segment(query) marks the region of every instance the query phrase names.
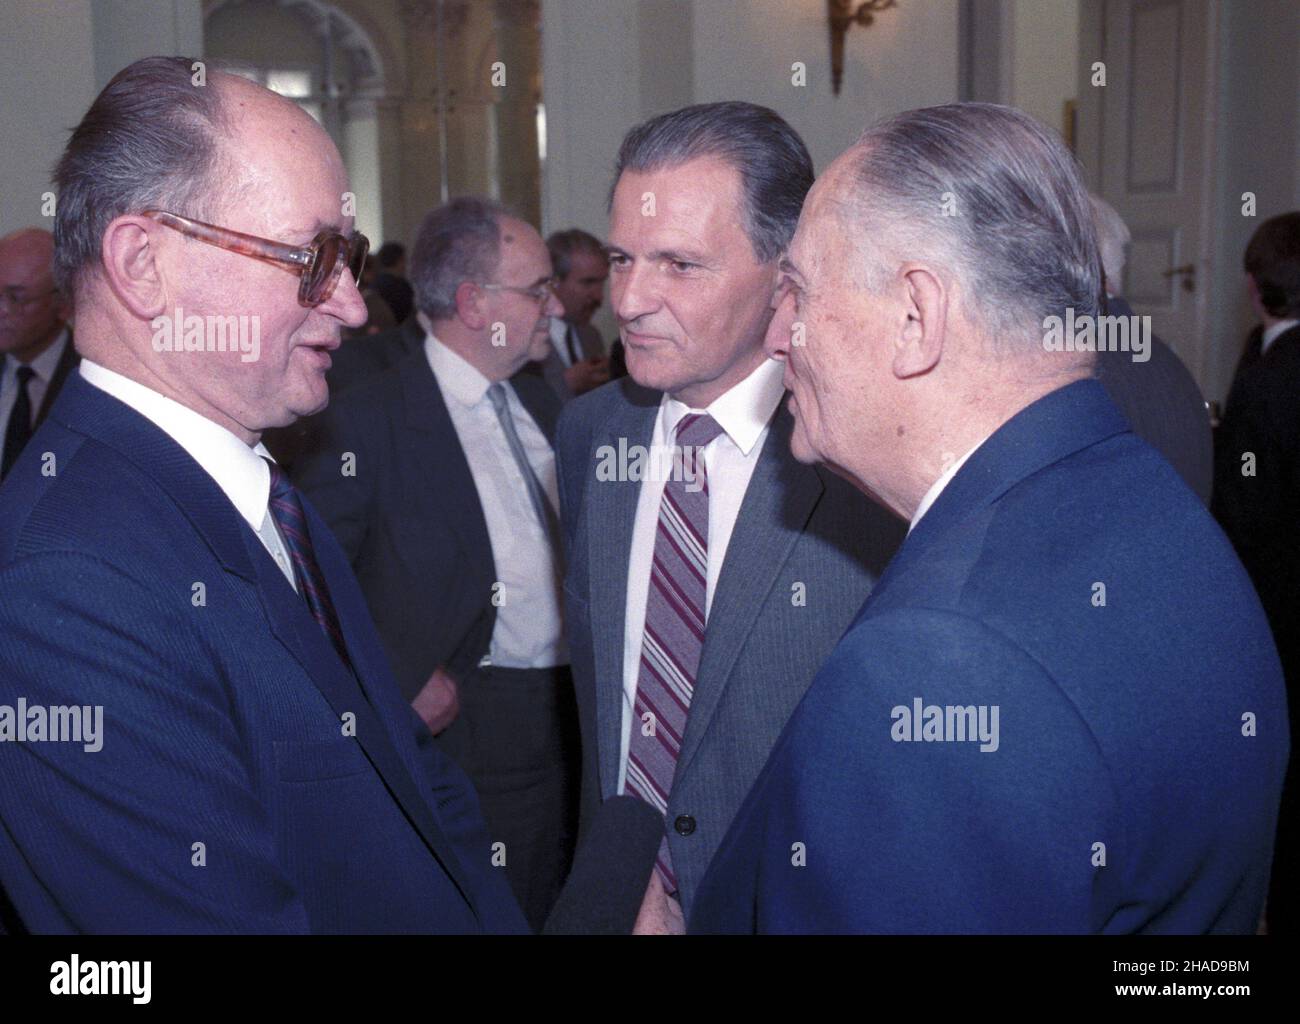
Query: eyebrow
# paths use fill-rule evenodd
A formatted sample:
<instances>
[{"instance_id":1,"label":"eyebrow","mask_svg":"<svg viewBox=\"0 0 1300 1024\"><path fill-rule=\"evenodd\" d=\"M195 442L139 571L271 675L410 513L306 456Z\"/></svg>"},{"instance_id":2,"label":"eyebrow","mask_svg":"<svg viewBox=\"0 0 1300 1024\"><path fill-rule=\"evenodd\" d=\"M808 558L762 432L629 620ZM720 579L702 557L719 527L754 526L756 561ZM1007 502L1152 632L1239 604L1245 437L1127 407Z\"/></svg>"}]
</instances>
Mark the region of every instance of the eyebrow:
<instances>
[{"instance_id":1,"label":"eyebrow","mask_svg":"<svg viewBox=\"0 0 1300 1024\"><path fill-rule=\"evenodd\" d=\"M694 263L709 267L713 263L703 254L689 249L660 249L647 254L646 258L654 262L665 260ZM607 257L620 256L631 257L630 253L615 245L606 245L605 249Z\"/></svg>"},{"instance_id":2,"label":"eyebrow","mask_svg":"<svg viewBox=\"0 0 1300 1024\"><path fill-rule=\"evenodd\" d=\"M303 230L294 232L295 236L299 235L313 238L322 231L329 231L343 235L341 224L337 221L329 222L318 218L309 226Z\"/></svg>"}]
</instances>

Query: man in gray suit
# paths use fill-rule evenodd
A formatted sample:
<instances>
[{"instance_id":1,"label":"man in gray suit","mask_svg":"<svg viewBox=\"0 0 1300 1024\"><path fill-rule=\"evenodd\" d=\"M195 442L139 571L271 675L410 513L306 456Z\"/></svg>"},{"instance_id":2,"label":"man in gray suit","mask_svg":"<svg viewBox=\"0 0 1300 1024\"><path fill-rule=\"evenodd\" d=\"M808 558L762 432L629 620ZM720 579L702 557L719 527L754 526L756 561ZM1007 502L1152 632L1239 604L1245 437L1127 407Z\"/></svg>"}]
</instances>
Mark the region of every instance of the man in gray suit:
<instances>
[{"instance_id":1,"label":"man in gray suit","mask_svg":"<svg viewBox=\"0 0 1300 1024\"><path fill-rule=\"evenodd\" d=\"M792 459L781 366L762 349L779 281L778 264L813 178L811 159L798 136L774 111L731 101L688 107L634 127L621 144L610 208L611 299L625 345L629 375L570 403L560 421L557 460L567 557L565 613L583 740L582 828L602 801L622 792L643 798L665 814L665 836L637 930L673 932L690 913L697 883L792 711L902 537L901 526L842 480Z\"/></svg>"}]
</instances>

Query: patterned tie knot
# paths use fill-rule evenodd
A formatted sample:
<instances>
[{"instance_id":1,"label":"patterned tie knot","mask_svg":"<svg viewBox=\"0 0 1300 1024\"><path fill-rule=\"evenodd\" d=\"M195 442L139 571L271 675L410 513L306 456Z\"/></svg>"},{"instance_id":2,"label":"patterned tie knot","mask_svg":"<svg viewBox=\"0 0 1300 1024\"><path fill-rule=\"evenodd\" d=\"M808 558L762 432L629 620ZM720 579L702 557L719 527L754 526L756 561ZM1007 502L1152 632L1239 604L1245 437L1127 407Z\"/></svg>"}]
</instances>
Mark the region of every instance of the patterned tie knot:
<instances>
[{"instance_id":1,"label":"patterned tie knot","mask_svg":"<svg viewBox=\"0 0 1300 1024\"><path fill-rule=\"evenodd\" d=\"M676 429L676 444L684 447L689 446L703 448L722 432L722 428L713 417L705 413L689 413L680 420Z\"/></svg>"},{"instance_id":2,"label":"patterned tie knot","mask_svg":"<svg viewBox=\"0 0 1300 1024\"><path fill-rule=\"evenodd\" d=\"M272 460L262 457L268 466L270 473L270 499L275 500L282 500L292 495L294 488L284 471Z\"/></svg>"}]
</instances>

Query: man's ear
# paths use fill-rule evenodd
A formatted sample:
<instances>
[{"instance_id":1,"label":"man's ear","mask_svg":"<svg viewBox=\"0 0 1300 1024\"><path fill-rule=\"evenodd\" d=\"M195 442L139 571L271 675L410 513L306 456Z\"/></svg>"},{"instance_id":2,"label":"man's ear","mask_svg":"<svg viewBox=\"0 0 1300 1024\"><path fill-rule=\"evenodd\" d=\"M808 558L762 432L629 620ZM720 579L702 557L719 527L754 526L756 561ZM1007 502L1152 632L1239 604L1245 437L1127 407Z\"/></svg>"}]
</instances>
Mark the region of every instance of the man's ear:
<instances>
[{"instance_id":1,"label":"man's ear","mask_svg":"<svg viewBox=\"0 0 1300 1024\"><path fill-rule=\"evenodd\" d=\"M928 268L920 265L905 265L902 270L906 319L897 339L893 371L896 378L905 379L927 373L937 365L942 354L947 322L948 297L944 282Z\"/></svg>"},{"instance_id":2,"label":"man's ear","mask_svg":"<svg viewBox=\"0 0 1300 1024\"><path fill-rule=\"evenodd\" d=\"M159 251L153 243L154 233L165 229L146 218L137 216L121 216L110 222L105 231L101 245L101 256L104 278L119 301L139 319L150 321L166 312L167 300L166 287L158 261Z\"/></svg>"},{"instance_id":3,"label":"man's ear","mask_svg":"<svg viewBox=\"0 0 1300 1024\"><path fill-rule=\"evenodd\" d=\"M485 292L473 282L463 281L458 286L455 293L455 300L457 315L468 328L475 331L481 331L488 325L484 305Z\"/></svg>"}]
</instances>

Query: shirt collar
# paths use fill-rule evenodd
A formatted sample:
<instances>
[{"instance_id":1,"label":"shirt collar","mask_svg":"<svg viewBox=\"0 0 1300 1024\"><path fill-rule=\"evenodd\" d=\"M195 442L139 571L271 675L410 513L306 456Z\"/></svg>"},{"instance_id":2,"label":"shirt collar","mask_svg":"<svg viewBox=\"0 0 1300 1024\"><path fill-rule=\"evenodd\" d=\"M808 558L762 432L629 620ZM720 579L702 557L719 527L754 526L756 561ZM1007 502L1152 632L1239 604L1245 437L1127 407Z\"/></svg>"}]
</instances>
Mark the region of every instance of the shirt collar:
<instances>
[{"instance_id":1,"label":"shirt collar","mask_svg":"<svg viewBox=\"0 0 1300 1024\"><path fill-rule=\"evenodd\" d=\"M426 358L445 397L451 398L467 408L472 408L482 400L492 382L466 360L437 339L427 318L420 312L420 322L426 333L424 345Z\"/></svg>"},{"instance_id":2,"label":"shirt collar","mask_svg":"<svg viewBox=\"0 0 1300 1024\"><path fill-rule=\"evenodd\" d=\"M965 463L984 442L988 438L984 438L961 457L950 465L932 485L923 497L912 518L908 529L909 533L932 506L946 487Z\"/></svg>"},{"instance_id":3,"label":"shirt collar","mask_svg":"<svg viewBox=\"0 0 1300 1024\"><path fill-rule=\"evenodd\" d=\"M1285 319L1274 324L1263 333L1261 340L1261 354L1267 351L1273 342L1282 334L1300 324L1300 319Z\"/></svg>"},{"instance_id":4,"label":"shirt collar","mask_svg":"<svg viewBox=\"0 0 1300 1024\"><path fill-rule=\"evenodd\" d=\"M716 399L703 411L712 417L742 453L747 457L770 421L784 392L782 364L775 360L765 359L752 373ZM662 414L665 437L671 439L680 420L693 410L687 405L665 394L662 400Z\"/></svg>"},{"instance_id":5,"label":"shirt collar","mask_svg":"<svg viewBox=\"0 0 1300 1024\"><path fill-rule=\"evenodd\" d=\"M80 364L80 373L86 381L118 399L151 421L181 446L219 486L252 529L259 531L266 516L270 486L270 473L265 461L271 455L261 443L252 448L230 431L198 413L138 382L84 358Z\"/></svg>"},{"instance_id":6,"label":"shirt collar","mask_svg":"<svg viewBox=\"0 0 1300 1024\"><path fill-rule=\"evenodd\" d=\"M28 364L37 378L48 384L54 376L68 340L70 329L65 325L49 346ZM6 377L16 377L19 362L11 356L5 359L3 368Z\"/></svg>"}]
</instances>

